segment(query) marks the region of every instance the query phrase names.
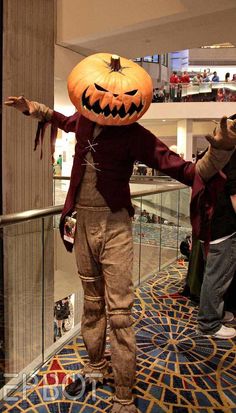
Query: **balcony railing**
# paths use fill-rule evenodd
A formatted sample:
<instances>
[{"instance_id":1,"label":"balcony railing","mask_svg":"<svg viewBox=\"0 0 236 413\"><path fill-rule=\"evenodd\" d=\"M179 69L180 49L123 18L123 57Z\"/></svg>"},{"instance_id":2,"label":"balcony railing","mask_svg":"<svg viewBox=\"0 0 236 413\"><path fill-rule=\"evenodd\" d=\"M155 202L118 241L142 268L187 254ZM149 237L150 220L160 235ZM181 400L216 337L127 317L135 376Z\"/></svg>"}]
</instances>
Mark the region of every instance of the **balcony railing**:
<instances>
[{"instance_id":1,"label":"balcony railing","mask_svg":"<svg viewBox=\"0 0 236 413\"><path fill-rule=\"evenodd\" d=\"M32 374L68 341L79 332L82 309L82 291L80 286L73 254L69 254L65 250L58 233L56 217L61 213L62 205L47 208L0 216L0 225L4 247L4 285L2 295L3 312L0 319L1 341L0 359L1 379L1 385L0 398L4 398ZM132 195L132 202L135 208L135 215L133 221L134 257L133 280L136 287L151 275L176 260L179 254L179 243L187 234L191 233L188 211L189 197L189 189L183 185L175 182L165 183L161 187L157 185L148 187L145 191L137 189ZM70 303L70 313L64 327L61 338L57 334L57 321L54 317L55 304L67 296ZM53 250L55 258L53 263Z\"/></svg>"},{"instance_id":2,"label":"balcony railing","mask_svg":"<svg viewBox=\"0 0 236 413\"><path fill-rule=\"evenodd\" d=\"M170 83L162 88L156 89L155 88L153 101L154 103L173 102L207 102L211 101L222 102L236 102L236 82L202 82L200 83L184 83L172 84Z\"/></svg>"}]
</instances>

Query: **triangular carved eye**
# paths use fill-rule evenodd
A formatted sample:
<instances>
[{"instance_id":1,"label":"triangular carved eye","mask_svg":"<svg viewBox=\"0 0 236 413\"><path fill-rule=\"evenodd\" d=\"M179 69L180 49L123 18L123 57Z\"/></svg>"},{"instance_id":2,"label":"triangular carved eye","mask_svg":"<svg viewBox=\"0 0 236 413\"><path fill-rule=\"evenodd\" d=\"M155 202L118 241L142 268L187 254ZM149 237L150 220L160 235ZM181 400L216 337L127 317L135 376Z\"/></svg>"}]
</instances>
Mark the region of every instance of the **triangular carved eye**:
<instances>
[{"instance_id":1,"label":"triangular carved eye","mask_svg":"<svg viewBox=\"0 0 236 413\"><path fill-rule=\"evenodd\" d=\"M95 83L94 84L96 89L100 91L108 92L109 91L104 88Z\"/></svg>"},{"instance_id":2,"label":"triangular carved eye","mask_svg":"<svg viewBox=\"0 0 236 413\"><path fill-rule=\"evenodd\" d=\"M126 95L133 96L139 91L136 89L137 90L133 90L125 93Z\"/></svg>"}]
</instances>

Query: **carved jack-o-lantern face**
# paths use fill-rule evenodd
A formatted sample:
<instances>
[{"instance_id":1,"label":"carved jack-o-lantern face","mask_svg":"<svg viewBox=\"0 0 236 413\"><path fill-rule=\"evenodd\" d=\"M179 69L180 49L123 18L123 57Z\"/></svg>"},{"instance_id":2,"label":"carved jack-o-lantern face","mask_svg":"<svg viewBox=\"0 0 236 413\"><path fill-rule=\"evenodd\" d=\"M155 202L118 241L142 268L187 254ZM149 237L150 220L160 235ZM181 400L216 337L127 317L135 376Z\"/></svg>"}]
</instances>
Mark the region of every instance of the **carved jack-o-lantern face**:
<instances>
[{"instance_id":1,"label":"carved jack-o-lantern face","mask_svg":"<svg viewBox=\"0 0 236 413\"><path fill-rule=\"evenodd\" d=\"M150 77L145 70L135 63L127 59L105 53L100 53L90 56L81 61L72 71L68 79L68 90L71 101L82 115L93 121L102 125L128 125L138 120L146 111L150 105L152 98L153 85Z\"/></svg>"}]
</instances>

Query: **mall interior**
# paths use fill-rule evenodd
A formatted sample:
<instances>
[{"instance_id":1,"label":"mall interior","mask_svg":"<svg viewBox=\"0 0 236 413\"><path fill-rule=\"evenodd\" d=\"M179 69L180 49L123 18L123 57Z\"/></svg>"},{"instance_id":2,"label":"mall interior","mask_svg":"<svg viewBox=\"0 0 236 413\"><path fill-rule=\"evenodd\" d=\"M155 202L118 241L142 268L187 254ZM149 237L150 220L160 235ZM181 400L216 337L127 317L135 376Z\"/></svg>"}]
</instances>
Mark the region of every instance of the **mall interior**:
<instances>
[{"instance_id":1,"label":"mall interior","mask_svg":"<svg viewBox=\"0 0 236 413\"><path fill-rule=\"evenodd\" d=\"M59 232L59 220L69 186L75 146L75 134L58 130L53 162L52 160L48 127L38 149L34 152L34 140L38 122L3 104L8 96L24 96L33 101L41 102L68 117L76 111L68 96L67 79L72 69L87 56L104 52L126 57L145 69L151 77L153 84L153 99L148 111L137 121L187 161L196 162L196 157L209 146L205 136L212 133L216 125L224 115L230 116L236 112L236 0L200 0L194 5L190 0L89 0L0 0L1 52L1 129L0 232L0 412L18 413L77 413L110 412L113 404L114 382L112 368L104 385L98 385L95 392L85 392L75 399L66 398L63 390L68 381L74 378L88 361L88 356L81 334L81 321L84 297L74 255L65 250ZM130 181L131 199L135 212L132 222L134 252L133 281L135 289L135 300L132 314L137 346L137 368L133 394L137 411L141 413L207 413L236 412L236 338L220 340L210 336L203 336L197 332L197 319L203 271L200 262L196 262L195 278L186 286L189 256L180 246L192 233L189 208L192 188L136 160ZM236 315L236 286L234 281L229 289L227 309ZM110 364L111 352L108 328L105 356ZM177 72L178 80L175 84L170 80L173 72ZM226 325L236 328L236 318ZM190 78L181 82L185 70ZM219 78L214 80L214 71Z\"/></svg>"}]
</instances>

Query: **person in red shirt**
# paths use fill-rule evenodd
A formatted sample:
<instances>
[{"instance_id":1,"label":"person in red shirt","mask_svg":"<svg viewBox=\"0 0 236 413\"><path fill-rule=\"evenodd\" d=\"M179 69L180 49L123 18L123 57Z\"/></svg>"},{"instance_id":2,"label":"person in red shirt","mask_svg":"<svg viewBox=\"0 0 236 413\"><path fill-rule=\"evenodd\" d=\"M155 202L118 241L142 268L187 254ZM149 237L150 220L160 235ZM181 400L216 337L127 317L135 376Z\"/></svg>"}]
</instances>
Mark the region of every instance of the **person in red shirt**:
<instances>
[{"instance_id":1,"label":"person in red shirt","mask_svg":"<svg viewBox=\"0 0 236 413\"><path fill-rule=\"evenodd\" d=\"M173 71L171 76L170 77L170 95L171 101L177 101L177 100L179 93L179 86L180 80L178 76L176 71Z\"/></svg>"},{"instance_id":2,"label":"person in red shirt","mask_svg":"<svg viewBox=\"0 0 236 413\"><path fill-rule=\"evenodd\" d=\"M183 83L190 83L190 79L189 75L187 71L184 71L180 79L180 82Z\"/></svg>"},{"instance_id":3,"label":"person in red shirt","mask_svg":"<svg viewBox=\"0 0 236 413\"><path fill-rule=\"evenodd\" d=\"M176 71L173 71L171 76L170 77L170 83L174 83L176 84L180 83L180 80L178 76Z\"/></svg>"}]
</instances>

